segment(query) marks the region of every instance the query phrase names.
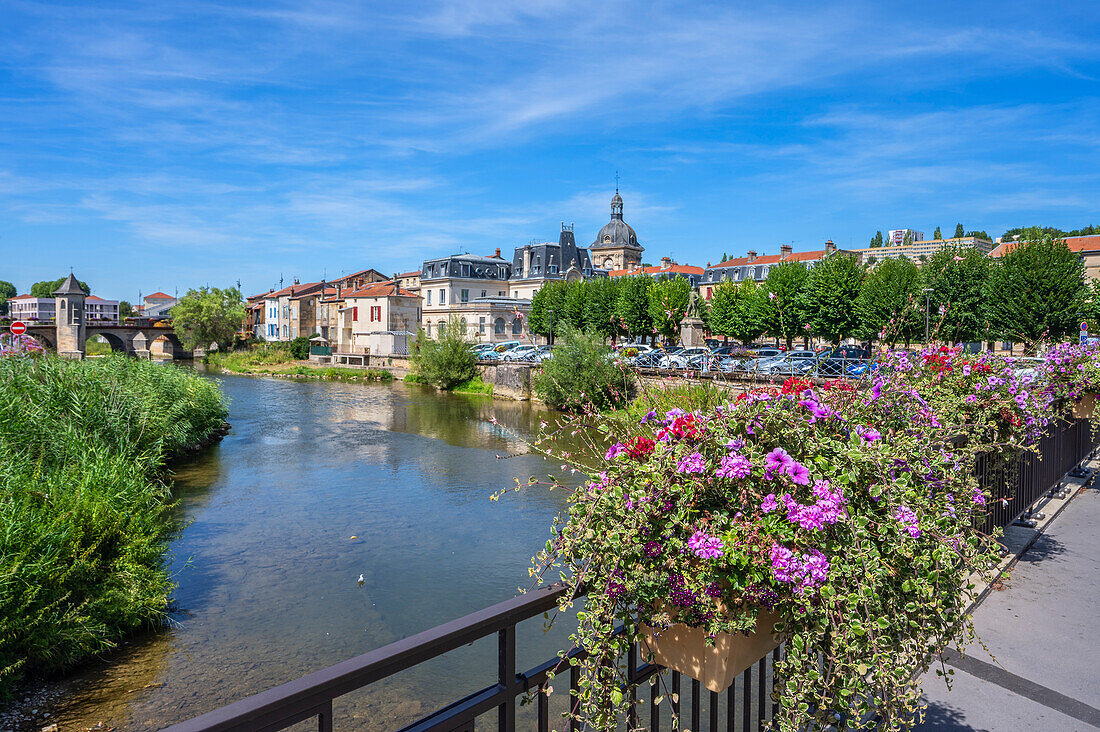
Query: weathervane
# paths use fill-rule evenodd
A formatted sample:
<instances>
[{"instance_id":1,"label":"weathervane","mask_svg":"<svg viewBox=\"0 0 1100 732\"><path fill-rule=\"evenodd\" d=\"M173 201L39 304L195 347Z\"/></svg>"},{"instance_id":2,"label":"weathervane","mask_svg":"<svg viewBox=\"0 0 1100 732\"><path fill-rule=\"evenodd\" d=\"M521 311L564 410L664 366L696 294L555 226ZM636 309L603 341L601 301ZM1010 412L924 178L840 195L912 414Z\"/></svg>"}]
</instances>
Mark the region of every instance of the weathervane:
<instances>
[{"instance_id":1,"label":"weathervane","mask_svg":"<svg viewBox=\"0 0 1100 732\"><path fill-rule=\"evenodd\" d=\"M616 191L618 194L619 190L619 186L620 178L619 173L616 169L615 177L616 185Z\"/></svg>"}]
</instances>

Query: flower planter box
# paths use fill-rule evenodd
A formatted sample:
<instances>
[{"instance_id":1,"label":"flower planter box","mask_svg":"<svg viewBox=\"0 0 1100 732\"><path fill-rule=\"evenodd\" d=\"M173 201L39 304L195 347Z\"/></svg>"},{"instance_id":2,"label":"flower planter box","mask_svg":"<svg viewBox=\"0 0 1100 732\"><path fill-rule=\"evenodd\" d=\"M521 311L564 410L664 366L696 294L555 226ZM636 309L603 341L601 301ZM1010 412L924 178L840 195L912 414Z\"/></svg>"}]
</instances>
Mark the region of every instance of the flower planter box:
<instances>
[{"instance_id":1,"label":"flower planter box","mask_svg":"<svg viewBox=\"0 0 1100 732\"><path fill-rule=\"evenodd\" d=\"M780 640L774 634L774 626L783 619L776 614L761 609L758 615L756 631L748 635L722 633L717 636L713 646L707 645L707 636L702 629L677 623L660 632L643 624L643 651L652 651L655 663L679 672L702 683L710 691L719 692L730 687L737 676L780 644Z\"/></svg>"},{"instance_id":2,"label":"flower planter box","mask_svg":"<svg viewBox=\"0 0 1100 732\"><path fill-rule=\"evenodd\" d=\"M1074 403L1072 411L1073 417L1077 419L1087 419L1092 417L1095 408L1096 394L1086 394L1079 400Z\"/></svg>"}]
</instances>

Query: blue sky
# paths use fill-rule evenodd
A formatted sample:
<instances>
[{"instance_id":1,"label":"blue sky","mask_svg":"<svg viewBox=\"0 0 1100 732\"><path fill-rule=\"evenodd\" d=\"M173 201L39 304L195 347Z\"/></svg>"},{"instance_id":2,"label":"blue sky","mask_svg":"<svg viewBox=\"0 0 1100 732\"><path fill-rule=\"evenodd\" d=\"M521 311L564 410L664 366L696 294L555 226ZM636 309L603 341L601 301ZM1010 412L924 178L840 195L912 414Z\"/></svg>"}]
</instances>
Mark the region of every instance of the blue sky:
<instances>
[{"instance_id":1,"label":"blue sky","mask_svg":"<svg viewBox=\"0 0 1100 732\"><path fill-rule=\"evenodd\" d=\"M305 281L371 267L387 272L413 270L427 257L556 239L560 221L575 222L578 242L589 243L606 220L618 170L626 214L653 262L665 255L700 266L727 253L819 248L829 237L842 246L864 246L876 230L901 227L952 232L956 222L997 235L1006 228L1036 223L1075 228L1100 220L1100 2L749 3L466 2L117 3L0 2L0 276L25 291L33 281L60 277L72 268L101 295L135 300L138 292L241 282L247 295L297 276Z\"/></svg>"}]
</instances>

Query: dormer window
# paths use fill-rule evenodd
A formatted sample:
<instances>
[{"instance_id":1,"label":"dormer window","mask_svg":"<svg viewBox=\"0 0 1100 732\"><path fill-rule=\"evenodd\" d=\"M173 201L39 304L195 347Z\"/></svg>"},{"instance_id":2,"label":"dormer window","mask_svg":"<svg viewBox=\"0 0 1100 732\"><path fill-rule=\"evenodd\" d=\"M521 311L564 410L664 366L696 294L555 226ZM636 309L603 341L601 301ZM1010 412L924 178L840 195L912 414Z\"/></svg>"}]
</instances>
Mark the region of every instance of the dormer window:
<instances>
[{"instance_id":1,"label":"dormer window","mask_svg":"<svg viewBox=\"0 0 1100 732\"><path fill-rule=\"evenodd\" d=\"M604 235L603 240L604 243L610 243L612 239L610 235Z\"/></svg>"}]
</instances>

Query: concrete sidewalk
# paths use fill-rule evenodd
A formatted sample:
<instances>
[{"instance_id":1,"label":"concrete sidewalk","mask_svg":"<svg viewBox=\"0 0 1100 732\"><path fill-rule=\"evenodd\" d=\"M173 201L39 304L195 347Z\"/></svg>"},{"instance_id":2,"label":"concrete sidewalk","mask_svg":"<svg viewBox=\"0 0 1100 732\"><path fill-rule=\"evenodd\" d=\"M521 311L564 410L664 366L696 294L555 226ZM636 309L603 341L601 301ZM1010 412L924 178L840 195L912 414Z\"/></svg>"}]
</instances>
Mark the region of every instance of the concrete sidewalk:
<instances>
[{"instance_id":1,"label":"concrete sidewalk","mask_svg":"<svg viewBox=\"0 0 1100 732\"><path fill-rule=\"evenodd\" d=\"M955 670L951 691L933 669L922 678L927 707L925 721L917 730L1000 731L1029 730L1048 732L1100 730L1100 578L1100 490L1086 487L1073 497L1008 574L974 611L976 631L992 656L976 642L962 655L954 653L947 665ZM1034 537L1034 530L1015 527L1005 534L1009 547L1023 546ZM1060 507L1063 501L1054 501L1044 509L1050 515Z\"/></svg>"}]
</instances>

